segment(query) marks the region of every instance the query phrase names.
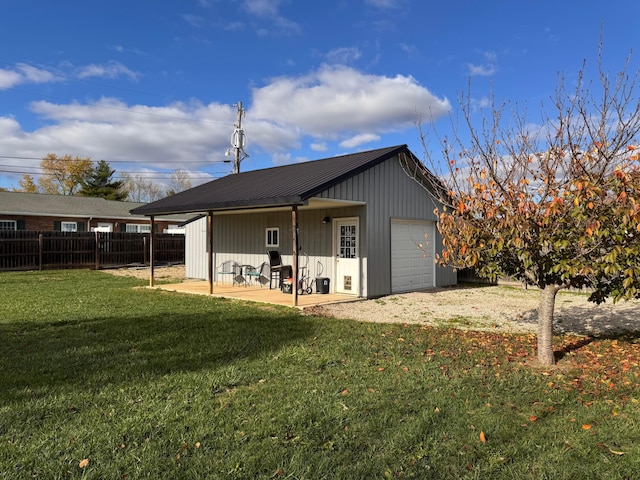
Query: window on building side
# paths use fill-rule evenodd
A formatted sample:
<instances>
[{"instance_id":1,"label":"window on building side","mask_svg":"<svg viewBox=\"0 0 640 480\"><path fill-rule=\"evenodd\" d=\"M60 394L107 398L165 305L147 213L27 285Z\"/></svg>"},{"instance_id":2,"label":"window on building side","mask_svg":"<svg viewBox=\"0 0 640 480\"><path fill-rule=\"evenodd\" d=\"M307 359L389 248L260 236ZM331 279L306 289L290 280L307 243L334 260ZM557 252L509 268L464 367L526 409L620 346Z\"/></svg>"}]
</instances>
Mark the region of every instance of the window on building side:
<instances>
[{"instance_id":1,"label":"window on building side","mask_svg":"<svg viewBox=\"0 0 640 480\"><path fill-rule=\"evenodd\" d=\"M61 231L64 232L75 232L78 230L77 226L77 222L68 222L62 221L61 224Z\"/></svg>"},{"instance_id":2,"label":"window on building side","mask_svg":"<svg viewBox=\"0 0 640 480\"><path fill-rule=\"evenodd\" d=\"M0 230L4 230L5 231L9 230L12 231L17 230L17 222L14 220L0 220Z\"/></svg>"},{"instance_id":3,"label":"window on building side","mask_svg":"<svg viewBox=\"0 0 640 480\"><path fill-rule=\"evenodd\" d=\"M131 224L127 223L126 226L126 233L149 233L151 230L151 226L148 224Z\"/></svg>"},{"instance_id":4,"label":"window on building side","mask_svg":"<svg viewBox=\"0 0 640 480\"><path fill-rule=\"evenodd\" d=\"M270 227L266 229L266 247L270 247L275 248L279 247L279 227Z\"/></svg>"}]
</instances>

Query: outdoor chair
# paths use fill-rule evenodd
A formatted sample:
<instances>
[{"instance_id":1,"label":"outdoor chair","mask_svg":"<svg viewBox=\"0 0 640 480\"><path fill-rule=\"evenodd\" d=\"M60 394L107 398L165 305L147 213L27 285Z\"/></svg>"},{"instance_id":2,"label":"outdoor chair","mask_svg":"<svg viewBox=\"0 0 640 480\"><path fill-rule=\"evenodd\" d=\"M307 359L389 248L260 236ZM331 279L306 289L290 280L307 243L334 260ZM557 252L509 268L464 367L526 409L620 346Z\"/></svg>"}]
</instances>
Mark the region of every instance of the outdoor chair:
<instances>
[{"instance_id":1,"label":"outdoor chair","mask_svg":"<svg viewBox=\"0 0 640 480\"><path fill-rule=\"evenodd\" d=\"M270 269L270 274L269 281L270 289L274 288L273 287L273 280L277 281L278 288L282 289L283 278L290 278L285 276L285 274L291 275L292 269L292 265L283 265L281 256L277 250L269 250L268 253Z\"/></svg>"},{"instance_id":2,"label":"outdoor chair","mask_svg":"<svg viewBox=\"0 0 640 480\"><path fill-rule=\"evenodd\" d=\"M246 284L246 279L244 278L241 265L236 262L232 260L227 260L220 265L217 269L217 274L220 276L230 276L232 281L232 286L237 284L239 285Z\"/></svg>"},{"instance_id":3,"label":"outdoor chair","mask_svg":"<svg viewBox=\"0 0 640 480\"><path fill-rule=\"evenodd\" d=\"M258 283L261 288L265 285L270 282L270 266L268 262L264 262L256 269L254 266L247 270L246 275L253 284Z\"/></svg>"}]
</instances>

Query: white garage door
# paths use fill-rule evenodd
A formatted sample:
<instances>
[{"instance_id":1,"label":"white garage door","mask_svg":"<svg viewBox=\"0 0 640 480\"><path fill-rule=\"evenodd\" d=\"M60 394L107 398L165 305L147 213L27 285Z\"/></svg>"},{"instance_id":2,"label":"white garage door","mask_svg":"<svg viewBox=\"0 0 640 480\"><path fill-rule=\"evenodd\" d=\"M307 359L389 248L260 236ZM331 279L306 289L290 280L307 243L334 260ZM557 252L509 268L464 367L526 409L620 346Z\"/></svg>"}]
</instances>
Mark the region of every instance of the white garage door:
<instances>
[{"instance_id":1,"label":"white garage door","mask_svg":"<svg viewBox=\"0 0 640 480\"><path fill-rule=\"evenodd\" d=\"M392 292L396 293L419 290L435 286L435 267L434 260L435 222L426 222L392 220L391 231L391 248Z\"/></svg>"}]
</instances>

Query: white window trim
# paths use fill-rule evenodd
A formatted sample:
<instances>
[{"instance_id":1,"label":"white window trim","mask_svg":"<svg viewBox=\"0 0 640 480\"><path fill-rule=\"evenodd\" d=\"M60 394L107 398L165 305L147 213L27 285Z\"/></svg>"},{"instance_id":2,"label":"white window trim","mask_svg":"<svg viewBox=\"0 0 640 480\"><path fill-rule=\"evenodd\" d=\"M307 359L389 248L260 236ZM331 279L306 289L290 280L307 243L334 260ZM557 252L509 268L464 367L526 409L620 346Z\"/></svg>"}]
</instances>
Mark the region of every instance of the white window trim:
<instances>
[{"instance_id":1,"label":"white window trim","mask_svg":"<svg viewBox=\"0 0 640 480\"><path fill-rule=\"evenodd\" d=\"M126 233L150 233L151 231L151 225L149 224L141 224L127 223L125 229L126 229Z\"/></svg>"},{"instance_id":2,"label":"white window trim","mask_svg":"<svg viewBox=\"0 0 640 480\"><path fill-rule=\"evenodd\" d=\"M17 221L15 220L0 220L0 230L7 231L13 231L17 230ZM12 225L12 228L10 228L10 225Z\"/></svg>"},{"instance_id":3,"label":"white window trim","mask_svg":"<svg viewBox=\"0 0 640 480\"><path fill-rule=\"evenodd\" d=\"M78 230L78 226L77 222L75 222L61 221L61 231L64 232L77 232Z\"/></svg>"},{"instance_id":4,"label":"white window trim","mask_svg":"<svg viewBox=\"0 0 640 480\"><path fill-rule=\"evenodd\" d=\"M265 231L265 244L267 248L279 248L279 239L280 241L279 227L267 227ZM272 240L273 235L272 235L274 231L276 234L276 242L270 242L270 236Z\"/></svg>"}]
</instances>

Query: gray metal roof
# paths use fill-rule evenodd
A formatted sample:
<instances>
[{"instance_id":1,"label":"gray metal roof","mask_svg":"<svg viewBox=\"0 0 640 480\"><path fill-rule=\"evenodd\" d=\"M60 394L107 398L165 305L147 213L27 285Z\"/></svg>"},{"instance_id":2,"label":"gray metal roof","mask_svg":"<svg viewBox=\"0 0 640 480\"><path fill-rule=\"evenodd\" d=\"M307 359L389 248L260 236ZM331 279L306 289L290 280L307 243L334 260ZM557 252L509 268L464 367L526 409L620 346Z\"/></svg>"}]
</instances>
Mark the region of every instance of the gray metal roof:
<instances>
[{"instance_id":1,"label":"gray metal roof","mask_svg":"<svg viewBox=\"0 0 640 480\"><path fill-rule=\"evenodd\" d=\"M92 217L110 219L144 218L144 215L132 215L129 210L145 205L144 203L115 201L92 197L71 196L4 191L0 191L0 214L7 215L50 216L81 217L85 218ZM182 215L175 221L186 219L190 216Z\"/></svg>"},{"instance_id":2,"label":"gray metal roof","mask_svg":"<svg viewBox=\"0 0 640 480\"><path fill-rule=\"evenodd\" d=\"M311 197L396 155L403 152L416 159L405 144L373 150L283 166L245 172L224 177L142 206L132 209L132 213L145 215L196 212L290 205L301 205Z\"/></svg>"}]
</instances>

